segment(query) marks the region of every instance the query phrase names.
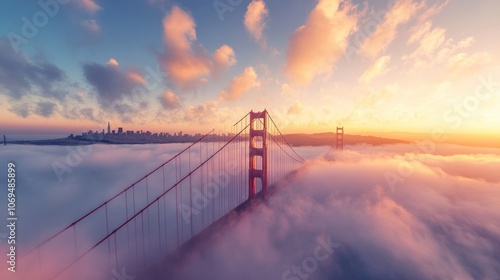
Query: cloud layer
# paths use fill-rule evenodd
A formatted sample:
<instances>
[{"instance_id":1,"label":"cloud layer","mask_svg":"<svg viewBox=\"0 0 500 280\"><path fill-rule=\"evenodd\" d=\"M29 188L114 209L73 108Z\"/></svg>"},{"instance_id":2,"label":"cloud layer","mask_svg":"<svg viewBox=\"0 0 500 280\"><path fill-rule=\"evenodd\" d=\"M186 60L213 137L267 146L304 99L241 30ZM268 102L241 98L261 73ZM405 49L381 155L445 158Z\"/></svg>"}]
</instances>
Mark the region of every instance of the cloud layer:
<instances>
[{"instance_id":1,"label":"cloud layer","mask_svg":"<svg viewBox=\"0 0 500 280\"><path fill-rule=\"evenodd\" d=\"M201 252L194 252L181 267L173 279L200 279L204 278L229 279L241 278L252 279L359 279L495 279L500 276L500 258L497 253L500 248L500 227L497 222L500 218L500 176L491 169L499 164L499 151L494 149L477 150L453 146L443 146L438 155L425 154L425 163L407 160L415 148L411 145L350 148L344 152L331 154L328 161L318 160L303 170L295 180L280 190L266 205L261 205L248 214L244 214L231 222L229 227L209 240ZM329 235L332 241L341 244L329 258L312 270L302 264L308 257L313 255L319 239ZM412 175L393 190L387 184L383 174L389 171L397 172L402 164L409 164L415 169ZM300 268L300 274L285 274L295 266Z\"/></svg>"},{"instance_id":2,"label":"cloud layer","mask_svg":"<svg viewBox=\"0 0 500 280\"><path fill-rule=\"evenodd\" d=\"M498 252L500 248L500 175L496 170L500 163L500 150L441 145L434 154L421 153L416 145L396 145L392 146L350 146L342 152L330 154L326 160L317 158L299 172L298 176L280 188L267 204L261 204L250 212L245 212L207 240L201 249L195 250L168 277L172 279L253 279L293 279L291 274L284 278L285 273L296 265L311 279L393 279L497 279L500 275ZM50 164L55 161L64 162L69 151L64 147L25 147L21 149L14 145L3 147L1 164L15 157L17 166L31 175L20 177L18 193L24 202L19 209L24 221L18 230L18 238L23 247L30 248L44 237L89 209L89 205L97 205L170 157L186 145L166 145L100 146L80 147L86 155L80 164L64 175L64 183L59 183ZM302 265L327 236L339 246L313 270L306 271ZM82 268L82 278L112 278L111 272L105 270L103 275L96 274L107 256L99 256ZM391 172L400 175L402 171L414 170L393 188L388 185L385 174ZM325 152L328 147L302 148L297 151L311 160ZM52 252L56 262L58 255L68 249L60 248Z\"/></svg>"}]
</instances>

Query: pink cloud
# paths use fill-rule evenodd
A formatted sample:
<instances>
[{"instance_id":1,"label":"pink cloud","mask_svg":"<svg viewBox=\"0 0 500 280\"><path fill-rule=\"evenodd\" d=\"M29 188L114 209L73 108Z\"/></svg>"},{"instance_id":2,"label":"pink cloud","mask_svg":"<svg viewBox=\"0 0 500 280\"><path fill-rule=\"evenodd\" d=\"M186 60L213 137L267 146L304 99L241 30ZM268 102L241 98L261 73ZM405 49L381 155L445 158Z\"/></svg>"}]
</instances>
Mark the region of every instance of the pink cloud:
<instances>
[{"instance_id":1,"label":"pink cloud","mask_svg":"<svg viewBox=\"0 0 500 280\"><path fill-rule=\"evenodd\" d=\"M244 24L247 30L254 39L261 44L264 48L266 44L265 38L263 36L263 30L265 29L266 25L265 21L268 15L268 10L264 1L262 0L254 0L248 4L247 10L244 17Z\"/></svg>"},{"instance_id":2,"label":"pink cloud","mask_svg":"<svg viewBox=\"0 0 500 280\"><path fill-rule=\"evenodd\" d=\"M221 72L225 70L236 63L237 62L234 51L231 47L227 45L223 45L213 53L213 59L214 63L213 72L216 76Z\"/></svg>"},{"instance_id":3,"label":"pink cloud","mask_svg":"<svg viewBox=\"0 0 500 280\"><path fill-rule=\"evenodd\" d=\"M341 1L319 0L319 2L310 14L305 24L297 29L289 39L285 69L285 73L296 83L303 84L309 84L316 76L330 72L336 62L343 54L348 44L348 38L357 29L358 15L353 13L353 6L347 1Z\"/></svg>"},{"instance_id":4,"label":"pink cloud","mask_svg":"<svg viewBox=\"0 0 500 280\"><path fill-rule=\"evenodd\" d=\"M76 5L88 13L93 15L102 9L102 7L98 5L95 1L96 0L78 0L74 3L76 3Z\"/></svg>"}]
</instances>

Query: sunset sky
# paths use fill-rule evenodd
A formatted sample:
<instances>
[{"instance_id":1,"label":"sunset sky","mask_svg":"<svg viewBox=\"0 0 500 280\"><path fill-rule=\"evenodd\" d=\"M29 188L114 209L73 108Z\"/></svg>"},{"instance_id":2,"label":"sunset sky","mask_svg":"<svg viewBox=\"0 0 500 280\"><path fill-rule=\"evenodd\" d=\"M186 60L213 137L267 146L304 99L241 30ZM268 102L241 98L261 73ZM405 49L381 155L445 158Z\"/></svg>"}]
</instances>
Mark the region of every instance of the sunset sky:
<instances>
[{"instance_id":1,"label":"sunset sky","mask_svg":"<svg viewBox=\"0 0 500 280\"><path fill-rule=\"evenodd\" d=\"M449 0L344 1L330 0L177 1L159 0L114 1L96 0L53 0L30 1L5 0L0 5L0 134L44 133L79 133L84 130L102 130L110 120L113 129L119 126L135 130L202 132L229 127L251 110L267 109L284 132L333 132L336 126L345 126L349 132L384 131L426 132L438 128L455 133L499 133L500 124L500 39L498 35L500 0L469 1Z\"/></svg>"}]
</instances>

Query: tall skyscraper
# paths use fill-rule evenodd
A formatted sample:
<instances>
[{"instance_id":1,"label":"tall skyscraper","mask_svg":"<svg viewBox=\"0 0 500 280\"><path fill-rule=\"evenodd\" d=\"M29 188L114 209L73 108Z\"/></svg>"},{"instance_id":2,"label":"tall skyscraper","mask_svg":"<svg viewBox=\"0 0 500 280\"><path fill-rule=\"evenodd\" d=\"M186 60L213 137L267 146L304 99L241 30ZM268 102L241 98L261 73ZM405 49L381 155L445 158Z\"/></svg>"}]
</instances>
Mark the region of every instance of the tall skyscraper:
<instances>
[{"instance_id":1,"label":"tall skyscraper","mask_svg":"<svg viewBox=\"0 0 500 280\"><path fill-rule=\"evenodd\" d=\"M110 134L111 133L110 128L110 123L108 120L108 124L107 133Z\"/></svg>"}]
</instances>

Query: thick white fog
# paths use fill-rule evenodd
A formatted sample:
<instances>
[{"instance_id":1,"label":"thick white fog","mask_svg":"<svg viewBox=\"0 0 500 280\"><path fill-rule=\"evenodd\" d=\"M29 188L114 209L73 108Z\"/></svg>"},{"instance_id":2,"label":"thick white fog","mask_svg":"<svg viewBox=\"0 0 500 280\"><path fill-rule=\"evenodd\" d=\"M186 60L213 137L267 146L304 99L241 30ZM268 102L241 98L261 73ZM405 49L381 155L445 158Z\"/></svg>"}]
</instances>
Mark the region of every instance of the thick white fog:
<instances>
[{"instance_id":1,"label":"thick white fog","mask_svg":"<svg viewBox=\"0 0 500 280\"><path fill-rule=\"evenodd\" d=\"M422 279L500 279L500 159L500 150L494 149L440 145L425 155L415 144L385 146L349 146L342 152L333 151L324 159L327 147L301 147L296 150L310 160L290 183L281 186L266 204L262 204L230 221L228 226L207 239L202 249L195 248L170 274L157 275L155 279ZM55 230L77 218L178 152L184 145L93 146L86 156L59 180L52 163L58 161L63 163L69 151L64 147L12 146L1 147L0 165L5 166L10 159L16 163L19 181L17 189L19 221L18 236L20 247L27 248L33 246ZM1 271L2 279L21 279L5 273ZM113 274L96 276L89 272L94 277L113 280ZM5 197L6 189L1 189L1 197ZM31 269L20 264L19 270ZM2 172L0 180L4 181L6 172ZM0 245L5 252L5 239ZM3 210L0 218L5 221L5 215Z\"/></svg>"}]
</instances>

